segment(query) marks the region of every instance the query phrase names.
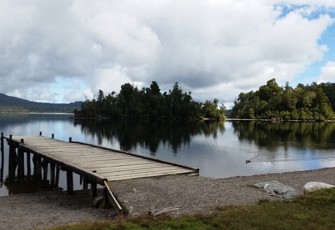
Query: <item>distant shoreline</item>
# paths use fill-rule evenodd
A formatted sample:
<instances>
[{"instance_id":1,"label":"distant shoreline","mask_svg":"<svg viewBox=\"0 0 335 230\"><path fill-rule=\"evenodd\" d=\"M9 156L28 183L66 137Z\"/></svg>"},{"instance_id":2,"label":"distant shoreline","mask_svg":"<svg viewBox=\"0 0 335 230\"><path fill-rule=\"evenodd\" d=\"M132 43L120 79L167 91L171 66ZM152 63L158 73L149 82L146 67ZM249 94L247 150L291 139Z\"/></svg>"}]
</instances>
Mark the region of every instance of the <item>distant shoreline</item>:
<instances>
[{"instance_id":1,"label":"distant shoreline","mask_svg":"<svg viewBox=\"0 0 335 230\"><path fill-rule=\"evenodd\" d=\"M274 121L271 119L256 119L240 118L226 118L225 121L263 121L276 123L287 122L335 122L335 120L326 120L322 121L312 120L278 120Z\"/></svg>"},{"instance_id":2,"label":"distant shoreline","mask_svg":"<svg viewBox=\"0 0 335 230\"><path fill-rule=\"evenodd\" d=\"M61 112L0 112L0 114L21 115L68 115L73 116L74 114L75 113Z\"/></svg>"}]
</instances>

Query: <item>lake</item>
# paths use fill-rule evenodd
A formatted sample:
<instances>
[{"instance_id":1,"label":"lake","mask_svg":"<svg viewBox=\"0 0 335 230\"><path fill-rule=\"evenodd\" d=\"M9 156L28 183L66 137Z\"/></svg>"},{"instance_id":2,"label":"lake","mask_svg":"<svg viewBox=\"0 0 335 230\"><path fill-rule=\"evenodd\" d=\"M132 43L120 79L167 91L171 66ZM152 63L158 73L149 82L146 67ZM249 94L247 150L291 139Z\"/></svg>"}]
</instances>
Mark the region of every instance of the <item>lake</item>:
<instances>
[{"instance_id":1,"label":"lake","mask_svg":"<svg viewBox=\"0 0 335 230\"><path fill-rule=\"evenodd\" d=\"M3 113L0 117L0 131L7 135L39 135L39 131L50 138L53 133L56 139L67 141L70 136L74 140L126 151L133 153L176 163L200 169L200 175L215 178L225 178L229 177L316 169L335 166L335 123L292 122L276 123L261 121L254 122L246 121L227 121L222 123L212 122L131 122L121 121L77 122L70 118L69 114L48 115L34 114L11 115ZM31 182L27 184L16 184L12 186L1 183L0 188L0 196L28 191L34 191L42 186ZM7 175L7 144L5 144L5 154L3 180ZM60 179L60 187L66 188L65 180ZM79 189L79 179L75 177L75 188Z\"/></svg>"}]
</instances>

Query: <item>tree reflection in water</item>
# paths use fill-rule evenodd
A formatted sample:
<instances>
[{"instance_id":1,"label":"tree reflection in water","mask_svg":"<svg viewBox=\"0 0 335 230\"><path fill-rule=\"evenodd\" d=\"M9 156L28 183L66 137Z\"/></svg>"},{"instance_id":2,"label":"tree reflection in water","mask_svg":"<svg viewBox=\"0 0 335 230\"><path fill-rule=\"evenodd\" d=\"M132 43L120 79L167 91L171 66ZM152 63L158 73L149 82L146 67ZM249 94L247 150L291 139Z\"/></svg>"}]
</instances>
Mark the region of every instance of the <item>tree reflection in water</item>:
<instances>
[{"instance_id":1,"label":"tree reflection in water","mask_svg":"<svg viewBox=\"0 0 335 230\"><path fill-rule=\"evenodd\" d=\"M149 149L152 155L155 155L158 149L160 144L168 145L172 150L176 154L181 147L190 143L193 136L198 135L211 136L216 139L218 132L224 133L224 122L186 122L176 121L172 122L166 121L157 121L153 122L147 121L128 121L124 120L120 121L110 120L105 120L103 121L76 121L75 125L80 124L82 132L86 135L90 135L97 138L99 146L105 138L109 141L116 139L120 144L120 148L125 151L128 151L139 146Z\"/></svg>"},{"instance_id":2,"label":"tree reflection in water","mask_svg":"<svg viewBox=\"0 0 335 230\"><path fill-rule=\"evenodd\" d=\"M309 148L312 149L325 150L334 149L335 145L335 123L319 122L291 122L275 123L256 121L249 122L235 121L232 124L235 132L237 135L240 141L247 141L251 143L254 143L260 147L272 152L276 152L279 146L284 146L286 150L289 145L301 149Z\"/></svg>"}]
</instances>

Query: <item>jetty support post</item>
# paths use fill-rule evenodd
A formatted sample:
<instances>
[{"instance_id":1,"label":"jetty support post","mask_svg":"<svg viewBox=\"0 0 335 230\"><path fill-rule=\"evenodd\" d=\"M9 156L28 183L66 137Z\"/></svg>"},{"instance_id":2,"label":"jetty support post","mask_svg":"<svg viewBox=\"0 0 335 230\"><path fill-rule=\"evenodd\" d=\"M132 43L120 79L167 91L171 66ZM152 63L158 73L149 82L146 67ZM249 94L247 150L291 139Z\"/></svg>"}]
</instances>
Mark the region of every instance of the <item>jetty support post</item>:
<instances>
[{"instance_id":1,"label":"jetty support post","mask_svg":"<svg viewBox=\"0 0 335 230\"><path fill-rule=\"evenodd\" d=\"M50 163L50 184L51 186L55 186L55 163Z\"/></svg>"},{"instance_id":2,"label":"jetty support post","mask_svg":"<svg viewBox=\"0 0 335 230\"><path fill-rule=\"evenodd\" d=\"M56 172L55 179L55 186L58 187L59 183L59 178L60 170L60 166L56 165L56 170L55 174Z\"/></svg>"},{"instance_id":3,"label":"jetty support post","mask_svg":"<svg viewBox=\"0 0 335 230\"><path fill-rule=\"evenodd\" d=\"M30 152L27 152L26 156L27 160L26 158L27 162L27 176L31 176L31 156Z\"/></svg>"},{"instance_id":4,"label":"jetty support post","mask_svg":"<svg viewBox=\"0 0 335 230\"><path fill-rule=\"evenodd\" d=\"M89 180L84 177L83 180L83 189L88 189L88 184L89 182L87 181Z\"/></svg>"},{"instance_id":5,"label":"jetty support post","mask_svg":"<svg viewBox=\"0 0 335 230\"><path fill-rule=\"evenodd\" d=\"M17 160L18 168L18 178L21 179L24 177L24 153L23 149L22 149L18 146L17 154L18 156ZM22 144L24 143L24 139L21 139L20 143Z\"/></svg>"},{"instance_id":6,"label":"jetty support post","mask_svg":"<svg viewBox=\"0 0 335 230\"><path fill-rule=\"evenodd\" d=\"M47 182L48 176L48 161L45 159L44 158L42 162L43 174L43 182Z\"/></svg>"},{"instance_id":7,"label":"jetty support post","mask_svg":"<svg viewBox=\"0 0 335 230\"><path fill-rule=\"evenodd\" d=\"M91 200L94 200L97 196L97 183L93 182L91 182Z\"/></svg>"},{"instance_id":8,"label":"jetty support post","mask_svg":"<svg viewBox=\"0 0 335 230\"><path fill-rule=\"evenodd\" d=\"M36 155L33 156L34 170L34 178L37 180L41 180L42 177L41 170L42 172L41 167L41 158Z\"/></svg>"},{"instance_id":9,"label":"jetty support post","mask_svg":"<svg viewBox=\"0 0 335 230\"><path fill-rule=\"evenodd\" d=\"M8 169L8 177L9 181L13 181L15 177L15 175L17 164L17 160L16 147L17 147L12 140L12 135L10 135L9 138L8 142L9 146L9 152Z\"/></svg>"},{"instance_id":10,"label":"jetty support post","mask_svg":"<svg viewBox=\"0 0 335 230\"><path fill-rule=\"evenodd\" d=\"M68 170L66 171L67 181L67 191L69 194L73 194L74 190L73 189L73 172Z\"/></svg>"},{"instance_id":11,"label":"jetty support post","mask_svg":"<svg viewBox=\"0 0 335 230\"><path fill-rule=\"evenodd\" d=\"M2 131L1 134L1 156L3 160L4 152L4 135Z\"/></svg>"},{"instance_id":12,"label":"jetty support post","mask_svg":"<svg viewBox=\"0 0 335 230\"><path fill-rule=\"evenodd\" d=\"M1 156L1 165L0 180L0 185L2 186L3 179L4 163L4 135L2 131L1 133L1 142L0 146Z\"/></svg>"}]
</instances>

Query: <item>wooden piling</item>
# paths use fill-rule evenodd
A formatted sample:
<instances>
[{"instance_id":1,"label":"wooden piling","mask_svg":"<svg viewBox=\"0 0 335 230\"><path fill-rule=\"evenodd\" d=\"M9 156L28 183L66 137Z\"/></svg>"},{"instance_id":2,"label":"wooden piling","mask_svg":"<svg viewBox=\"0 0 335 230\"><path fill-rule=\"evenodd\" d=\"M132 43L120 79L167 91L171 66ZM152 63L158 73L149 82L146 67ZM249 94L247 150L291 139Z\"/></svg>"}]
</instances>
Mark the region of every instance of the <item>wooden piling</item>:
<instances>
[{"instance_id":1,"label":"wooden piling","mask_svg":"<svg viewBox=\"0 0 335 230\"><path fill-rule=\"evenodd\" d=\"M95 200L93 199L97 197L97 184L93 182L91 182L91 200Z\"/></svg>"},{"instance_id":2,"label":"wooden piling","mask_svg":"<svg viewBox=\"0 0 335 230\"><path fill-rule=\"evenodd\" d=\"M46 182L47 182L48 174L48 163L45 159L42 161L43 175L43 181Z\"/></svg>"},{"instance_id":3,"label":"wooden piling","mask_svg":"<svg viewBox=\"0 0 335 230\"><path fill-rule=\"evenodd\" d=\"M56 165L56 170L55 175L56 173L55 178L55 182L54 184L57 188L59 184L59 178L60 170L60 166Z\"/></svg>"},{"instance_id":4,"label":"wooden piling","mask_svg":"<svg viewBox=\"0 0 335 230\"><path fill-rule=\"evenodd\" d=\"M18 168L18 178L22 179L24 176L24 153L22 149L20 148L18 148L18 162L17 160L18 164L17 162Z\"/></svg>"},{"instance_id":5,"label":"wooden piling","mask_svg":"<svg viewBox=\"0 0 335 230\"><path fill-rule=\"evenodd\" d=\"M34 170L34 177L36 180L40 180L42 179L41 164L41 158L35 155L33 156Z\"/></svg>"},{"instance_id":6,"label":"wooden piling","mask_svg":"<svg viewBox=\"0 0 335 230\"><path fill-rule=\"evenodd\" d=\"M84 176L83 181L83 189L88 189L88 181Z\"/></svg>"},{"instance_id":7,"label":"wooden piling","mask_svg":"<svg viewBox=\"0 0 335 230\"><path fill-rule=\"evenodd\" d=\"M68 193L72 194L73 192L73 172L68 170L67 172L66 170L67 180L67 189Z\"/></svg>"},{"instance_id":8,"label":"wooden piling","mask_svg":"<svg viewBox=\"0 0 335 230\"><path fill-rule=\"evenodd\" d=\"M1 156L1 164L0 179L0 183L2 187L3 176L4 168L4 135L2 131L1 134L1 142L0 146Z\"/></svg>"},{"instance_id":9,"label":"wooden piling","mask_svg":"<svg viewBox=\"0 0 335 230\"><path fill-rule=\"evenodd\" d=\"M3 160L4 152L4 135L2 131L1 133L1 145L0 150L1 148L1 154Z\"/></svg>"},{"instance_id":10,"label":"wooden piling","mask_svg":"<svg viewBox=\"0 0 335 230\"><path fill-rule=\"evenodd\" d=\"M11 181L13 181L15 177L15 175L17 163L16 146L15 146L13 141L12 140L12 135L10 135L9 138L9 152L8 169L8 179Z\"/></svg>"},{"instance_id":11,"label":"wooden piling","mask_svg":"<svg viewBox=\"0 0 335 230\"><path fill-rule=\"evenodd\" d=\"M26 156L27 160L26 158L27 164L27 176L31 176L31 159L30 152L27 152Z\"/></svg>"},{"instance_id":12,"label":"wooden piling","mask_svg":"<svg viewBox=\"0 0 335 230\"><path fill-rule=\"evenodd\" d=\"M50 163L50 185L53 186L54 186L55 182L55 165L54 163Z\"/></svg>"}]
</instances>

